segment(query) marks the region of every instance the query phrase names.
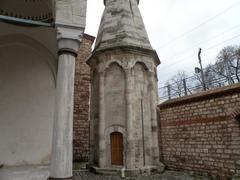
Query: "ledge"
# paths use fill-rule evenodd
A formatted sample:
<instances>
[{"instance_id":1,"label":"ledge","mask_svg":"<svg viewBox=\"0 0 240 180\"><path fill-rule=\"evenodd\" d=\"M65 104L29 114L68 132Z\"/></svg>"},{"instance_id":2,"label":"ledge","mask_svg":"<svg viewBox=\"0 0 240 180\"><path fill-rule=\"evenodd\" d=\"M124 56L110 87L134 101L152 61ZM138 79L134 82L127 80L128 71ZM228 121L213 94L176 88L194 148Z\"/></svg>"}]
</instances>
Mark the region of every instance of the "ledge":
<instances>
[{"instance_id":1,"label":"ledge","mask_svg":"<svg viewBox=\"0 0 240 180\"><path fill-rule=\"evenodd\" d=\"M153 49L149 49L141 47L134 46L130 45L121 45L117 46L113 46L105 49L97 49L96 47L94 51L93 51L91 56L86 61L88 65L90 65L92 60L96 56L99 54L106 52L117 50L120 50L124 52L133 52L142 54L146 54L150 55L154 58L154 62L156 66L160 65L161 63L161 62L156 51Z\"/></svg>"},{"instance_id":2,"label":"ledge","mask_svg":"<svg viewBox=\"0 0 240 180\"><path fill-rule=\"evenodd\" d=\"M95 37L85 33L83 34L83 38L89 40L93 43L95 41Z\"/></svg>"},{"instance_id":3,"label":"ledge","mask_svg":"<svg viewBox=\"0 0 240 180\"><path fill-rule=\"evenodd\" d=\"M163 109L175 106L179 106L185 104L201 101L210 99L214 98L221 97L238 93L240 93L240 83L239 83L232 85L223 87L198 93L191 95L169 100L158 105L159 109Z\"/></svg>"}]
</instances>

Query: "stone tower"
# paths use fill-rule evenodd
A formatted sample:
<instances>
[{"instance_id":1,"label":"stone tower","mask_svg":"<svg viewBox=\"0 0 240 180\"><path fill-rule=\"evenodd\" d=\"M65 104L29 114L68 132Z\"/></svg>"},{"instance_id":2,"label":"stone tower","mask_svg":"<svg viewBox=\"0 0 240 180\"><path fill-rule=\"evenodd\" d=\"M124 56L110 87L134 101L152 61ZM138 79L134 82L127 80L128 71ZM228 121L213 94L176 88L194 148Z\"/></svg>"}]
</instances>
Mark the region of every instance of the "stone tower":
<instances>
[{"instance_id":1,"label":"stone tower","mask_svg":"<svg viewBox=\"0 0 240 180\"><path fill-rule=\"evenodd\" d=\"M95 166L101 169L116 168L124 168L128 174L134 174L145 169L150 169L159 165L158 127L157 123L156 110L158 96L157 95L157 83L156 68L160 63L158 56L151 46L143 22L138 6L140 0L104 0L105 8L102 18L96 42L94 51L88 62L91 68L91 84L90 117L90 165Z\"/></svg>"}]
</instances>

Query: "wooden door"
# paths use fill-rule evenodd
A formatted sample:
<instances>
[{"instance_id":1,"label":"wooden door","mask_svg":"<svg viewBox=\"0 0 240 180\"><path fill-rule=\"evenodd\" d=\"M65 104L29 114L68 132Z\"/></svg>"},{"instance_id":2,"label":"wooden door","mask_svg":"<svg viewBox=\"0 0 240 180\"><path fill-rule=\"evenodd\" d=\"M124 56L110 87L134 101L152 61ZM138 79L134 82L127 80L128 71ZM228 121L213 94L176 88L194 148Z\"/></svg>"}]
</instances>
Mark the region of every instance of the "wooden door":
<instances>
[{"instance_id":1,"label":"wooden door","mask_svg":"<svg viewBox=\"0 0 240 180\"><path fill-rule=\"evenodd\" d=\"M112 165L123 165L123 137L121 133L115 132L111 134L111 155Z\"/></svg>"}]
</instances>

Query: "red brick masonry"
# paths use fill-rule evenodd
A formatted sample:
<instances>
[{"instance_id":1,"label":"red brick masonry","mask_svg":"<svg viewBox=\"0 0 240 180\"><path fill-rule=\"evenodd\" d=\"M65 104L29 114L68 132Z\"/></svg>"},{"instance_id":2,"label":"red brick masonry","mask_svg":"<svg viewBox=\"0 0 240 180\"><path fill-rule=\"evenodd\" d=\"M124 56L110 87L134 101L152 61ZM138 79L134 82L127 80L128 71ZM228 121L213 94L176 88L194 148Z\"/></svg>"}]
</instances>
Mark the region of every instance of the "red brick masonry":
<instances>
[{"instance_id":1,"label":"red brick masonry","mask_svg":"<svg viewBox=\"0 0 240 180\"><path fill-rule=\"evenodd\" d=\"M230 86L209 91L168 101L163 103L158 106L159 110L159 120L160 132L159 136L160 146L160 153L162 160L167 166L169 169L193 171L199 174L210 175L216 175L224 179L240 176L240 122L236 120L239 115L240 101L240 84Z\"/></svg>"},{"instance_id":2,"label":"red brick masonry","mask_svg":"<svg viewBox=\"0 0 240 180\"><path fill-rule=\"evenodd\" d=\"M95 38L86 34L84 34L82 43L79 50L79 54L76 60L75 78L74 101L74 111L73 134L73 158L75 162L82 161L88 161L89 147L89 106L90 84L90 69L88 65L86 63L87 58L90 56L91 52L91 47L93 43Z\"/></svg>"}]
</instances>

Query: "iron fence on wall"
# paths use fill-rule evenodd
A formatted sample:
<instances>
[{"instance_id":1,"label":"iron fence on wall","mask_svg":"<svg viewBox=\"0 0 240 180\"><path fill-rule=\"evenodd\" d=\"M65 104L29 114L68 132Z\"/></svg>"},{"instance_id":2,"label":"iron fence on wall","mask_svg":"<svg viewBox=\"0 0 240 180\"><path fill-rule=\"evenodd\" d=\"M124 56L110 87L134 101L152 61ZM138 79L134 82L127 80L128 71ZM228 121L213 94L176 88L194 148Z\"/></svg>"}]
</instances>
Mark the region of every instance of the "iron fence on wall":
<instances>
[{"instance_id":1,"label":"iron fence on wall","mask_svg":"<svg viewBox=\"0 0 240 180\"><path fill-rule=\"evenodd\" d=\"M204 91L203 84L199 76L192 76L185 78L178 82L169 84L158 89L159 97L159 101L161 102L172 99L189 95L203 91ZM216 78L211 80L212 81L207 81L205 82L206 86L207 91L208 90L212 89L226 86L231 84L238 83L239 83L237 78L236 75L232 75L231 78L233 81L234 82L229 81L229 79L225 77Z\"/></svg>"}]
</instances>

